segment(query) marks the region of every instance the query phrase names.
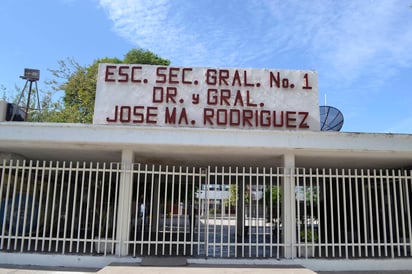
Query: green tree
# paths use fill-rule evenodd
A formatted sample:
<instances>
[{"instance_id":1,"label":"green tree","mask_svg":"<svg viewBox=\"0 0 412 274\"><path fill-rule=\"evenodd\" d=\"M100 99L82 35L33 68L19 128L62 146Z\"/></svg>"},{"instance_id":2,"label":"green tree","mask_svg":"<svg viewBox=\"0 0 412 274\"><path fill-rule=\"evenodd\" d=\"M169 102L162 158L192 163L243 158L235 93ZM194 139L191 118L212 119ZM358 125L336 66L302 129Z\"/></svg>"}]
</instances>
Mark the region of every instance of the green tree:
<instances>
[{"instance_id":1,"label":"green tree","mask_svg":"<svg viewBox=\"0 0 412 274\"><path fill-rule=\"evenodd\" d=\"M162 58L149 51L138 49L132 49L125 55L123 60L116 58L103 58L95 60L91 66L83 66L79 64L72 58L67 59L67 61L59 61L60 68L54 70L50 70L55 78L54 80L48 83L54 91L64 91L63 100L63 105L59 110L57 106L53 106L53 111L47 113L50 114L44 118L48 121L59 122L86 123L92 123L93 117L98 67L100 63L148 64L157 65L169 65L170 61Z\"/></svg>"}]
</instances>

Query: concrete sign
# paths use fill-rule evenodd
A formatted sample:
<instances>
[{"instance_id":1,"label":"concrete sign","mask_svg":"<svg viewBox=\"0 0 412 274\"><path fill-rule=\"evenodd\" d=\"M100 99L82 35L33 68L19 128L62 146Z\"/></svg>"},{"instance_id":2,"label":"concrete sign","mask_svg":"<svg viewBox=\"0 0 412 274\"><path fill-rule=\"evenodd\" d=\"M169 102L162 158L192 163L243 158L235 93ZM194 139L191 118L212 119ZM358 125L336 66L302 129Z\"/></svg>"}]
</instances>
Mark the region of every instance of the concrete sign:
<instances>
[{"instance_id":1,"label":"concrete sign","mask_svg":"<svg viewBox=\"0 0 412 274\"><path fill-rule=\"evenodd\" d=\"M312 71L263 69L206 68L154 66L150 65L100 64L97 85L93 124L116 124L143 126L181 127L202 128L226 128L276 130L319 130L320 125L317 76L316 72Z\"/></svg>"}]
</instances>

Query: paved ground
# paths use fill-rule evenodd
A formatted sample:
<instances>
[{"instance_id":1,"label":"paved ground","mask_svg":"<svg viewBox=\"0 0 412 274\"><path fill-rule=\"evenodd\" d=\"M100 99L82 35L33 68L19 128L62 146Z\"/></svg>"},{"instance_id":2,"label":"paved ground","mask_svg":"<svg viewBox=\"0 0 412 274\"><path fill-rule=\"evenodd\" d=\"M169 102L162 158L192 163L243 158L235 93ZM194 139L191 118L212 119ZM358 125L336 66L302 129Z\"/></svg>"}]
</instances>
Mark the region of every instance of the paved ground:
<instances>
[{"instance_id":1,"label":"paved ground","mask_svg":"<svg viewBox=\"0 0 412 274\"><path fill-rule=\"evenodd\" d=\"M335 272L331 271L327 271L315 272L298 266L284 267L247 267L241 266L237 267L229 266L221 266L217 267L203 266L170 267L159 267L137 266L109 266L99 270L95 269L66 268L28 267L12 266L8 265L6 266L0 266L0 274L72 274L133 274L163 274L187 274L191 273L202 274L207 274L211 273L216 274L229 274L233 273L248 274L275 274L279 273L292 274L311 274L315 273L324 274L353 274L357 273L366 274L412 274L412 271L364 271L360 272L356 271L339 271Z\"/></svg>"}]
</instances>

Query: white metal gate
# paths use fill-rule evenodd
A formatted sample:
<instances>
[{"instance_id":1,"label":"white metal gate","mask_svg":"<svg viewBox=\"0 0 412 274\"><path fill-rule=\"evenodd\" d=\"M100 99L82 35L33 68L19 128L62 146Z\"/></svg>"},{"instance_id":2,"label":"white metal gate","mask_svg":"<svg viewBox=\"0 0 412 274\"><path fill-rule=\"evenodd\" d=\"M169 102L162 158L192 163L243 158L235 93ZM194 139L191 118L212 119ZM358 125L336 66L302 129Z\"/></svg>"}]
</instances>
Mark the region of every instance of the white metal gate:
<instances>
[{"instance_id":1,"label":"white metal gate","mask_svg":"<svg viewBox=\"0 0 412 274\"><path fill-rule=\"evenodd\" d=\"M204 169L200 168L138 165L134 170L134 189L133 193L131 233L130 243L132 256L153 255L175 255L217 257L279 257L281 248L280 195L280 170L265 169L210 167Z\"/></svg>"},{"instance_id":2,"label":"white metal gate","mask_svg":"<svg viewBox=\"0 0 412 274\"><path fill-rule=\"evenodd\" d=\"M118 254L119 247L125 247L129 256L166 255L214 257L230 257L283 258L287 247L293 249L292 257L339 258L390 257L411 257L412 241L412 220L411 211L412 187L412 175L410 170L293 169L288 171L282 168L214 167L199 168L138 164L127 166L120 163L107 164L76 162L3 161L0 165L0 252L38 252L68 254ZM126 197L130 200L130 213L125 220L119 220L118 215L123 209L120 205ZM292 222L292 239L285 239L285 221ZM291 196L285 197L283 190L285 181L294 189ZM284 216L285 207L291 207L296 216ZM127 184L133 191L124 193L121 188ZM127 236L122 238L121 231L129 231Z\"/></svg>"}]
</instances>

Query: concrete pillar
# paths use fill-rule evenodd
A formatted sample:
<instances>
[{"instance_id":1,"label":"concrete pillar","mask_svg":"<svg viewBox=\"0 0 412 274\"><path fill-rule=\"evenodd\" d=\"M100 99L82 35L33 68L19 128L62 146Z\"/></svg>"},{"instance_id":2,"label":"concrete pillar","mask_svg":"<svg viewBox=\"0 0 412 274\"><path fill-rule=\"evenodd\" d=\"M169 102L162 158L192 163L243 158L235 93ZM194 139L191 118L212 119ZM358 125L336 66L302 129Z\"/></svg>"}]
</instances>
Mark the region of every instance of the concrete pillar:
<instances>
[{"instance_id":1,"label":"concrete pillar","mask_svg":"<svg viewBox=\"0 0 412 274\"><path fill-rule=\"evenodd\" d=\"M283 194L283 208L282 212L283 232L283 240L285 245L284 258L290 259L296 257L296 213L295 206L296 208L295 197L295 181L292 175L294 171L295 165L295 154L286 154L282 156L282 164L284 168L284 174L282 182Z\"/></svg>"},{"instance_id":2,"label":"concrete pillar","mask_svg":"<svg viewBox=\"0 0 412 274\"><path fill-rule=\"evenodd\" d=\"M128 255L128 245L124 242L129 240L129 233L131 218L131 208L133 187L133 183L132 165L134 161L134 155L133 151L129 150L122 150L121 170L120 183L119 188L117 230L117 239L118 243L116 247L116 255L120 256L124 256Z\"/></svg>"}]
</instances>

